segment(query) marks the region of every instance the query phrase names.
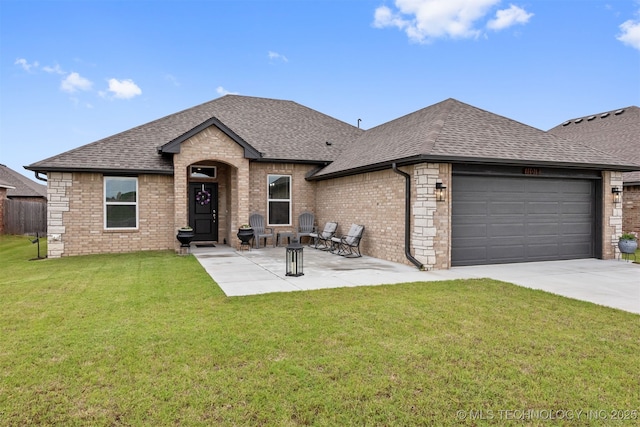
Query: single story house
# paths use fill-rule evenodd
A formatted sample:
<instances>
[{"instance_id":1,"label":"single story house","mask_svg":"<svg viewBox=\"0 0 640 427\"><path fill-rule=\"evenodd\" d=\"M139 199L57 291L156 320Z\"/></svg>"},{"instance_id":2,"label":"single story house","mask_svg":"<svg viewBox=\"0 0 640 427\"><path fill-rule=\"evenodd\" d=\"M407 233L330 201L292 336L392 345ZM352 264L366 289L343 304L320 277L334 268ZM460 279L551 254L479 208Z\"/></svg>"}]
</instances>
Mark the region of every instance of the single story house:
<instances>
[{"instance_id":1,"label":"single story house","mask_svg":"<svg viewBox=\"0 0 640 427\"><path fill-rule=\"evenodd\" d=\"M621 210L615 207L611 188L622 185L622 173L640 169L639 164L573 140L565 139L450 98L366 131L291 101L232 95L227 95L27 166L39 176L46 173L49 200L48 249L50 257L98 253L177 248L176 229L188 224L195 228L196 241L226 242L238 248L237 230L255 212L263 214L269 225L279 231L293 230L302 211L312 211L320 228L328 221L338 221L340 235L354 223L366 225L360 250L366 255L415 265L424 269L446 269L450 266L581 258L614 258L616 237L621 233Z\"/></svg>"},{"instance_id":2,"label":"single story house","mask_svg":"<svg viewBox=\"0 0 640 427\"><path fill-rule=\"evenodd\" d=\"M640 163L640 109L636 105L611 111L603 112L587 116L569 119L548 131L553 134L567 139L571 139L615 155L623 159L636 163ZM640 236L640 171L623 173L622 194L622 227L625 232L637 232Z\"/></svg>"}]
</instances>

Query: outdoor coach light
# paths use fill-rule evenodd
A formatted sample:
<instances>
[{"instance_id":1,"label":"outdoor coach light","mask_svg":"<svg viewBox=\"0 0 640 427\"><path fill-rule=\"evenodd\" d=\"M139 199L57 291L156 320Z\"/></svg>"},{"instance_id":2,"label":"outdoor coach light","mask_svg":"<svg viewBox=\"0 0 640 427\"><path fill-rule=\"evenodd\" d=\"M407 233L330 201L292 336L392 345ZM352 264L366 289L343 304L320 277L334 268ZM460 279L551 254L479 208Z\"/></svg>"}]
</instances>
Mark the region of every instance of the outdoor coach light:
<instances>
[{"instance_id":1,"label":"outdoor coach light","mask_svg":"<svg viewBox=\"0 0 640 427\"><path fill-rule=\"evenodd\" d=\"M303 247L297 239L292 239L290 244L286 248L286 276L293 276L297 277L303 275Z\"/></svg>"},{"instance_id":2,"label":"outdoor coach light","mask_svg":"<svg viewBox=\"0 0 640 427\"><path fill-rule=\"evenodd\" d=\"M446 199L446 186L441 183L443 182L436 182L436 200L439 201L445 201Z\"/></svg>"},{"instance_id":3,"label":"outdoor coach light","mask_svg":"<svg viewBox=\"0 0 640 427\"><path fill-rule=\"evenodd\" d=\"M622 189L621 191L620 187L613 187L612 190L613 196L613 200L614 204L618 205L621 203Z\"/></svg>"}]
</instances>

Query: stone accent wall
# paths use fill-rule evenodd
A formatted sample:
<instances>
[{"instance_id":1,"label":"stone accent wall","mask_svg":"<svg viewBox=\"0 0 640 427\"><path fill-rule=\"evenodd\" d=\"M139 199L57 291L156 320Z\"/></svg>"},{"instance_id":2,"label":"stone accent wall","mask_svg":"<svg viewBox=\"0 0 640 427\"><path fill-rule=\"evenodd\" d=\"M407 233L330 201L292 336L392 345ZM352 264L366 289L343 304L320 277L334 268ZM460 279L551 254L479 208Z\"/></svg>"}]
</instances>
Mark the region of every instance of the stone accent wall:
<instances>
[{"instance_id":1,"label":"stone accent wall","mask_svg":"<svg viewBox=\"0 0 640 427\"><path fill-rule=\"evenodd\" d=\"M274 232L283 231L293 231L297 229L298 225L298 216L305 211L313 212L318 221L316 210L316 187L313 182L310 182L305 179L306 174L311 171L315 167L310 165L283 163L264 163L254 162L250 164L250 177L249 192L250 196L249 209L249 214L254 213L258 213L263 215L267 222L267 212L268 208L267 203L267 183L268 175L287 175L291 176L291 192L292 196L291 217L291 225L285 226L273 226ZM244 223L248 223L249 215L241 219Z\"/></svg>"},{"instance_id":2,"label":"stone accent wall","mask_svg":"<svg viewBox=\"0 0 640 427\"><path fill-rule=\"evenodd\" d=\"M450 191L450 184L451 168L449 164L439 164L425 163L414 166L414 179L416 190L415 201L413 205L414 219L412 242L415 250L414 256L423 263L426 270L450 269L450 233L451 227L449 214L451 199L448 195ZM436 201L435 188L437 182L441 182L447 187L445 201Z\"/></svg>"},{"instance_id":3,"label":"stone accent wall","mask_svg":"<svg viewBox=\"0 0 640 427\"><path fill-rule=\"evenodd\" d=\"M51 172L47 174L47 197L48 201L47 216L47 220L48 258L56 258L65 255L72 255L65 253L65 239L62 238L66 232L65 221L70 220L64 216L69 212L70 206L70 191L73 181L73 173ZM84 236L78 236L75 238L84 238Z\"/></svg>"},{"instance_id":4,"label":"stone accent wall","mask_svg":"<svg viewBox=\"0 0 640 427\"><path fill-rule=\"evenodd\" d=\"M176 230L188 223L188 188L189 166L193 164L210 164L218 166L218 176L216 180L219 184L219 207L220 215L218 225L218 235L219 241L227 240L229 244L239 247L239 240L235 236L240 225L248 221L249 211L249 189L251 188L249 178L249 160L244 158L244 149L216 127L212 126L195 135L182 143L180 153L174 155L174 178L175 210L172 229ZM174 249L179 252L179 243L175 240Z\"/></svg>"},{"instance_id":5,"label":"stone accent wall","mask_svg":"<svg viewBox=\"0 0 640 427\"><path fill-rule=\"evenodd\" d=\"M623 196L623 206L622 210L623 220L623 232L636 232L640 237L640 185L628 186L624 187Z\"/></svg>"},{"instance_id":6,"label":"stone accent wall","mask_svg":"<svg viewBox=\"0 0 640 427\"><path fill-rule=\"evenodd\" d=\"M613 259L619 256L619 250L617 244L619 237L623 233L622 222L622 206L613 203L613 196L611 191L612 187L622 187L622 172L617 172L603 171L603 218L604 222L603 227L603 250L602 259Z\"/></svg>"},{"instance_id":7,"label":"stone accent wall","mask_svg":"<svg viewBox=\"0 0 640 427\"><path fill-rule=\"evenodd\" d=\"M6 198L7 189L2 187L0 187L0 234L4 234L4 214L5 204L4 202Z\"/></svg>"}]
</instances>

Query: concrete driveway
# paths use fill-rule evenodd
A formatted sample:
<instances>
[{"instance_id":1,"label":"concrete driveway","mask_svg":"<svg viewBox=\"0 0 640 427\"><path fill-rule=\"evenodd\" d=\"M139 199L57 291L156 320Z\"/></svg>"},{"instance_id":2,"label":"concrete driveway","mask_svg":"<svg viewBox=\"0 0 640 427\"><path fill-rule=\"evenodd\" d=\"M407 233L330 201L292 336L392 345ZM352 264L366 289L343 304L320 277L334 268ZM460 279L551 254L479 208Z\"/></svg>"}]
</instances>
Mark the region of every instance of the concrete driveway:
<instances>
[{"instance_id":1,"label":"concrete driveway","mask_svg":"<svg viewBox=\"0 0 640 427\"><path fill-rule=\"evenodd\" d=\"M192 248L193 254L227 296L240 296L276 292L284 292L355 286L476 278L490 278L552 293L640 314L640 265L622 261L589 259L464 267L455 267L449 270L424 272L410 266L368 257L349 259L311 248L304 248L304 276L290 277L285 275L285 247L254 249L250 251L238 252L227 246L221 245L214 248Z\"/></svg>"}]
</instances>

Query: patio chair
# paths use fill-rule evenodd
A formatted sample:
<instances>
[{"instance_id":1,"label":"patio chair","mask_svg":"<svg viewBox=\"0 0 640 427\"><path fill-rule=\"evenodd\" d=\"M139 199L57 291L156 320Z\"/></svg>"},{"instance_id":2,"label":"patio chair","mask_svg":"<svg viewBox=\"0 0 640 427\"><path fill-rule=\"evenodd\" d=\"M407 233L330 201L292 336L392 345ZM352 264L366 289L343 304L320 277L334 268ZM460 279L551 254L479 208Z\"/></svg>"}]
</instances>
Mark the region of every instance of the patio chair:
<instances>
[{"instance_id":1,"label":"patio chair","mask_svg":"<svg viewBox=\"0 0 640 427\"><path fill-rule=\"evenodd\" d=\"M315 218L313 213L308 212L304 212L299 216L298 220L298 224L297 237L299 242L302 243L301 238L306 236L310 238L310 234L317 231L314 225Z\"/></svg>"},{"instance_id":2,"label":"patio chair","mask_svg":"<svg viewBox=\"0 0 640 427\"><path fill-rule=\"evenodd\" d=\"M327 222L322 232L321 233L315 232L309 233L310 240L309 245L310 247L314 247L315 249L328 250L331 248L329 243L332 237L334 236L338 226L338 222ZM319 248L319 243L322 243L323 247Z\"/></svg>"},{"instance_id":3,"label":"patio chair","mask_svg":"<svg viewBox=\"0 0 640 427\"><path fill-rule=\"evenodd\" d=\"M275 236L273 228L265 227L265 223L264 216L258 213L250 214L249 223L254 232L254 239L256 248L260 247L259 243L261 238L265 239L264 240L264 246L266 247L267 238L271 238L275 248Z\"/></svg>"},{"instance_id":4,"label":"patio chair","mask_svg":"<svg viewBox=\"0 0 640 427\"><path fill-rule=\"evenodd\" d=\"M363 232L365 227L362 225L352 224L348 234L341 237L331 237L331 252L346 257L362 257L359 247Z\"/></svg>"}]
</instances>

